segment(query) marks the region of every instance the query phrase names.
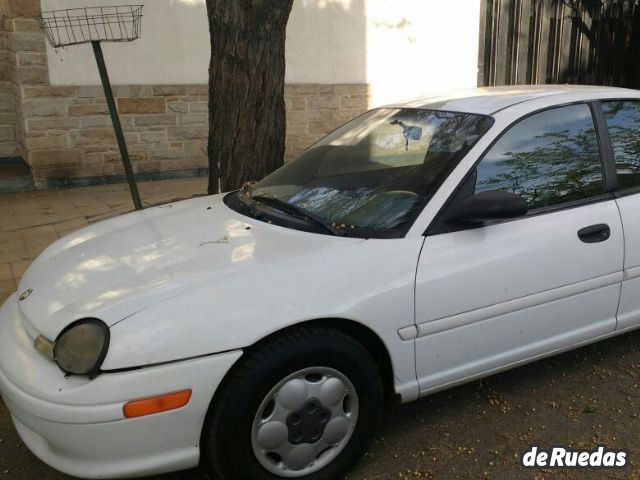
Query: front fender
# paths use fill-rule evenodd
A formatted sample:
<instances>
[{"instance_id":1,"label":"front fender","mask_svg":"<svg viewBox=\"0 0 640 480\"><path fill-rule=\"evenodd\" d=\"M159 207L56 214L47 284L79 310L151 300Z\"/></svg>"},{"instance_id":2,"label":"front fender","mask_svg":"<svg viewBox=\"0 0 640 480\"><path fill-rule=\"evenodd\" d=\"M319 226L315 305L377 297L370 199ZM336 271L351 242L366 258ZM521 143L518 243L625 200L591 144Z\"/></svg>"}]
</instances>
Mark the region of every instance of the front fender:
<instances>
[{"instance_id":1,"label":"front fender","mask_svg":"<svg viewBox=\"0 0 640 480\"><path fill-rule=\"evenodd\" d=\"M257 265L250 270L217 277L201 287L148 308L111 326L111 344L102 368L108 370L145 366L231 350L244 348L279 330L305 321L326 318L343 318L363 324L379 336L389 352L397 383L415 381L414 340L404 341L397 335L400 328L414 325L414 294L415 268L423 237L387 240L367 240L332 252L324 259L322 254L303 265L298 257L281 261L278 265Z\"/></svg>"}]
</instances>

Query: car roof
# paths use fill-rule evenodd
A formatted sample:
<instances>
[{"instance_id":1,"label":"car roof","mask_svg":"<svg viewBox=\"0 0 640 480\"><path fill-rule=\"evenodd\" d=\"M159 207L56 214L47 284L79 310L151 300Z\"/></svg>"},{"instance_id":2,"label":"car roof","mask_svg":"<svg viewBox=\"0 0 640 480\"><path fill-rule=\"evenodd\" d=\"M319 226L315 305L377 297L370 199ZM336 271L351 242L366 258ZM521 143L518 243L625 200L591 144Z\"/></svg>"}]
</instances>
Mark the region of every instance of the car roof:
<instances>
[{"instance_id":1,"label":"car roof","mask_svg":"<svg viewBox=\"0 0 640 480\"><path fill-rule=\"evenodd\" d=\"M471 89L459 90L443 95L423 97L390 105L387 107L419 108L490 115L517 104L543 97L556 96L558 104L563 103L563 97L576 98L573 94L581 92L585 94L585 98L592 98L596 99L602 96L611 98L611 94L617 94L621 97L638 97L640 92L635 90L613 87L574 85L516 85L514 86L486 87Z\"/></svg>"}]
</instances>

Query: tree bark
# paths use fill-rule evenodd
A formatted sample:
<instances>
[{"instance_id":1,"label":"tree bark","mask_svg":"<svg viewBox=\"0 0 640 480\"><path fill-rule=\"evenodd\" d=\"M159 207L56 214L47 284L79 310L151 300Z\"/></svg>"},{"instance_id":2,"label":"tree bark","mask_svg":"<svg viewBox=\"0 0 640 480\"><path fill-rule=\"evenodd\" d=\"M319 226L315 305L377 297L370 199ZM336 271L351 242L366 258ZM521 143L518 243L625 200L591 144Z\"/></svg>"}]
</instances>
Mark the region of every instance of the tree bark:
<instances>
[{"instance_id":1,"label":"tree bark","mask_svg":"<svg viewBox=\"0 0 640 480\"><path fill-rule=\"evenodd\" d=\"M206 0L210 32L211 54L209 69L209 128L208 153L210 170L208 190L210 194L240 188L244 182L258 180L282 165L283 161L286 123L284 99L285 52L286 26L294 0Z\"/></svg>"}]
</instances>

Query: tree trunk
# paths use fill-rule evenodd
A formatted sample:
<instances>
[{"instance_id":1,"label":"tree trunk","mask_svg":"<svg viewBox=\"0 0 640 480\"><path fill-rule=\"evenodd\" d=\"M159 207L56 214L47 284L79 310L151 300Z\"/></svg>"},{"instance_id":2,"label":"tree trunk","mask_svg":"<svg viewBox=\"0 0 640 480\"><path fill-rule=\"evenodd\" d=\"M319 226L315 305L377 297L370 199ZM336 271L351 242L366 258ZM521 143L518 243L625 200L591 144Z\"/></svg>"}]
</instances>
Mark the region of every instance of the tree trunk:
<instances>
[{"instance_id":1,"label":"tree trunk","mask_svg":"<svg viewBox=\"0 0 640 480\"><path fill-rule=\"evenodd\" d=\"M285 51L286 26L294 0L206 0L211 42L211 56L209 70L209 129L208 152L210 171L208 191L212 193L240 188L244 182L258 180L282 165L283 161L286 123L284 99Z\"/></svg>"}]
</instances>

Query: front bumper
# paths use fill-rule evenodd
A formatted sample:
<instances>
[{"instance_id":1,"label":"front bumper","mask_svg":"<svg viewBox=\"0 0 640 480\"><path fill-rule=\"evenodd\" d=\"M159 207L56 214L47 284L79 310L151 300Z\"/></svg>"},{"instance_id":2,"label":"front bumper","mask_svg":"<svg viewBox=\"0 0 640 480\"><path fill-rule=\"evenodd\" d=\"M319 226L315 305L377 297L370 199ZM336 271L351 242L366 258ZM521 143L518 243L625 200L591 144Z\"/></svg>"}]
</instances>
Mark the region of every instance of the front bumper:
<instances>
[{"instance_id":1,"label":"front bumper","mask_svg":"<svg viewBox=\"0 0 640 480\"><path fill-rule=\"evenodd\" d=\"M93 380L83 377L65 377L55 364L41 356L33 346L31 337L25 328L14 293L0 309L0 393L10 412L19 435L34 454L54 468L68 474L85 478L111 478L150 475L193 467L198 464L200 436L204 419L213 394L225 375L242 353L237 351L119 373L103 373ZM132 419L125 419L122 406L128 401L181 390L192 388L192 396L188 404L180 409Z\"/></svg>"}]
</instances>

